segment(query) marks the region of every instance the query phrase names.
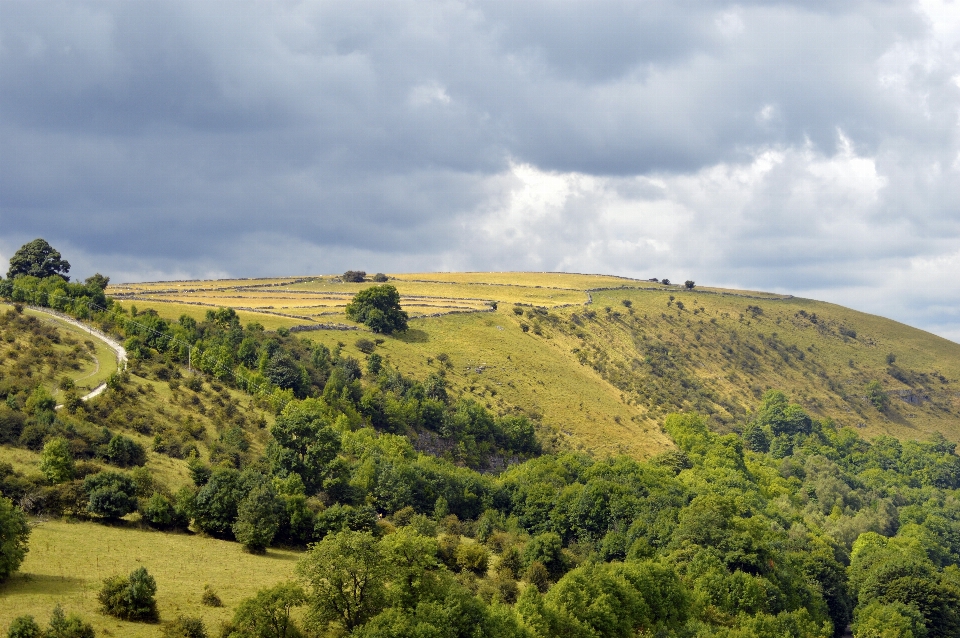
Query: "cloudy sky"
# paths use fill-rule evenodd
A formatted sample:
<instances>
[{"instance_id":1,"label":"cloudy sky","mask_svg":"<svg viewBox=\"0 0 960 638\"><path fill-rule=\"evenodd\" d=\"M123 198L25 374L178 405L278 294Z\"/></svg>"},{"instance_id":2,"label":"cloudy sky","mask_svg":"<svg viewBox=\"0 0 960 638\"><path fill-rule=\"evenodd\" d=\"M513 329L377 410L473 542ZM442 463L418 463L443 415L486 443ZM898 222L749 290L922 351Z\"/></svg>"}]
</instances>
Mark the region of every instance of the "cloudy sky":
<instances>
[{"instance_id":1,"label":"cloudy sky","mask_svg":"<svg viewBox=\"0 0 960 638\"><path fill-rule=\"evenodd\" d=\"M117 280L309 274L344 271L539 270L607 273L784 292L832 301L900 320L960 341L960 8L956 2L839 2L531 1L161 2L72 2L0 2L0 263L30 238L45 237L74 264L73 274L107 273Z\"/></svg>"}]
</instances>

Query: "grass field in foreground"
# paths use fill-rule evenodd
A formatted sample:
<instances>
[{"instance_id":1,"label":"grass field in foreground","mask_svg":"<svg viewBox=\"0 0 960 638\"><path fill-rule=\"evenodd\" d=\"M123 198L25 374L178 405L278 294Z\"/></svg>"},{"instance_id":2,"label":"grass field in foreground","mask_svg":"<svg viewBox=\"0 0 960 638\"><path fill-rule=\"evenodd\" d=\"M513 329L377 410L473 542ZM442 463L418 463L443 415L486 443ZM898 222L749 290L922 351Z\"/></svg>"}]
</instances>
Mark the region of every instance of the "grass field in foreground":
<instances>
[{"instance_id":1,"label":"grass field in foreground","mask_svg":"<svg viewBox=\"0 0 960 638\"><path fill-rule=\"evenodd\" d=\"M0 587L0 632L4 632L15 617L30 613L44 626L54 606L59 602L67 613L77 612L93 625L99 635L143 637L161 636L160 625L125 622L100 614L96 597L104 578L116 574L126 574L143 565L157 581L157 600L162 621L171 621L181 614L203 618L210 636L217 635L221 623L231 618L237 602L261 589L292 577L298 552L271 549L263 556L254 556L243 552L239 544L195 536L98 525L93 523L71 523L60 521L42 521L35 525L30 540L30 550L20 570ZM205 607L199 602L205 584L210 584L225 604L222 608Z\"/></svg>"}]
</instances>

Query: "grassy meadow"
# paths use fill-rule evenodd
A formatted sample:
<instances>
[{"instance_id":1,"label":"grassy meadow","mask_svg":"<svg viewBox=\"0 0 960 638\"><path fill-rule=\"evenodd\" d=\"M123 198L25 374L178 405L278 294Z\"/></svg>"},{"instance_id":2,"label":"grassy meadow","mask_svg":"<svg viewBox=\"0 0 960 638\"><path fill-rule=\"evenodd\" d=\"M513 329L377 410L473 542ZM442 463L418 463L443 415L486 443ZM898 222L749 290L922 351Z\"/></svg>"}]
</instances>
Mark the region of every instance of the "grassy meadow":
<instances>
[{"instance_id":1,"label":"grassy meadow","mask_svg":"<svg viewBox=\"0 0 960 638\"><path fill-rule=\"evenodd\" d=\"M93 625L98 635L144 637L161 636L161 625L126 622L98 613L97 594L104 578L116 574L126 574L144 565L157 582L157 599L161 621L172 621L179 615L202 617L211 635L216 635L221 623L229 619L238 602L264 588L291 577L298 556L296 552L271 548L262 557L244 553L238 544L199 536L144 530L132 525L106 526L93 522L35 521L30 540L30 550L19 571L0 586L0 630L4 630L16 616L31 614L44 626L54 606L59 602L67 613L78 613ZM200 601L206 583L212 587L225 605L220 608L206 607Z\"/></svg>"}]
</instances>

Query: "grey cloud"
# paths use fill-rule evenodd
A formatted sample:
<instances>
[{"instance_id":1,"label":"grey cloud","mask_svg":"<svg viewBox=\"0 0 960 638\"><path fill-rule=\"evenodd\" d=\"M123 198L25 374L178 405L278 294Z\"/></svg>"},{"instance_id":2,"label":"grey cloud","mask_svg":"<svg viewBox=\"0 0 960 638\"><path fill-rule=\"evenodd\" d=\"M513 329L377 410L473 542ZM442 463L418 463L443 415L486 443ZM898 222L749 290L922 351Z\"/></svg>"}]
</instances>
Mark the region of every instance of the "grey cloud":
<instances>
[{"instance_id":1,"label":"grey cloud","mask_svg":"<svg viewBox=\"0 0 960 638\"><path fill-rule=\"evenodd\" d=\"M680 278L859 299L872 310L882 302L870 289L907 290L895 273L940 272L934 264L959 250L956 47L915 5L907 2L463 2L180 3L176 2L0 3L0 255L39 235L59 246L80 270L114 270L119 278L284 274L363 267L369 270L561 268ZM920 289L894 311L949 334L960 334L960 320ZM537 208L556 193L533 189L524 205L517 198L528 186L516 172L518 165L577 183L559 205ZM826 175L846 154L869 164L881 186L851 188L849 175ZM747 187L739 182L766 151L786 159Z\"/></svg>"}]
</instances>

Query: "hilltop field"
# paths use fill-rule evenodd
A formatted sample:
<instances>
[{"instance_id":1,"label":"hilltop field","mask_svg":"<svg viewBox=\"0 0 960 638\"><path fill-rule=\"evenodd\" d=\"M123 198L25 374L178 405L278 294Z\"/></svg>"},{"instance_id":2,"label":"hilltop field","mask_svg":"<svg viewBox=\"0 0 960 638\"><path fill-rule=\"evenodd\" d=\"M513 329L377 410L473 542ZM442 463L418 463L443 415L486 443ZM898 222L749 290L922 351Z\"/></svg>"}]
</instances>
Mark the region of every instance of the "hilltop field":
<instances>
[{"instance_id":1,"label":"hilltop field","mask_svg":"<svg viewBox=\"0 0 960 638\"><path fill-rule=\"evenodd\" d=\"M419 378L444 367L452 390L470 395L497 412L524 409L565 446L606 454L627 453L642 459L671 446L658 427L664 415L675 410L695 410L710 416L711 426L722 432L740 428L765 389L780 388L814 415L857 428L867 439L884 433L905 439L920 439L938 431L951 439L960 438L960 345L891 320L823 302L767 293L674 285L609 276L554 273L422 273L388 275L412 319L409 332L384 339L376 351L402 372ZM373 335L345 317L344 308L356 292L375 283L345 283L338 275L272 279L162 282L110 286L107 292L128 308L153 309L162 317L175 320L184 314L200 319L213 307L234 307L243 322L257 321L266 327L304 330L299 336L363 357L354 344ZM876 379L890 399L888 408L880 412L868 397L866 386Z\"/></svg>"}]
</instances>

